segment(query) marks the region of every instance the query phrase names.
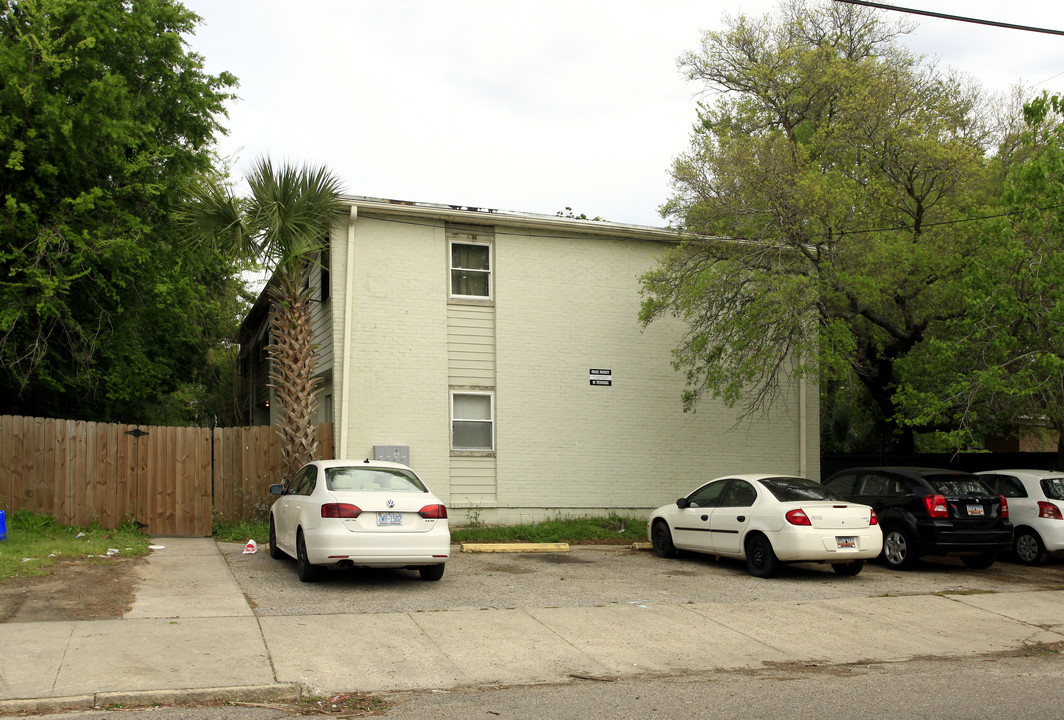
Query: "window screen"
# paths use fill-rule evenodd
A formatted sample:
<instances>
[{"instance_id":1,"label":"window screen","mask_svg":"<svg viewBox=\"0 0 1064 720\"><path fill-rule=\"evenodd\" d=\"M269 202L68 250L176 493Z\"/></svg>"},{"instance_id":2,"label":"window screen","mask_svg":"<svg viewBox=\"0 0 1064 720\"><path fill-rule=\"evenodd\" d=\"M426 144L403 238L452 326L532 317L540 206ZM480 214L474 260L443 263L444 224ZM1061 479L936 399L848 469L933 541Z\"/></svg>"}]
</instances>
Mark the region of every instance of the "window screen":
<instances>
[{"instance_id":1,"label":"window screen","mask_svg":"<svg viewBox=\"0 0 1064 720\"><path fill-rule=\"evenodd\" d=\"M489 394L474 394L452 393L452 450L473 450L490 451L494 449L493 440L493 396Z\"/></svg>"},{"instance_id":2,"label":"window screen","mask_svg":"<svg viewBox=\"0 0 1064 720\"><path fill-rule=\"evenodd\" d=\"M453 242L451 246L451 296L485 298L491 298L491 245L477 245Z\"/></svg>"}]
</instances>

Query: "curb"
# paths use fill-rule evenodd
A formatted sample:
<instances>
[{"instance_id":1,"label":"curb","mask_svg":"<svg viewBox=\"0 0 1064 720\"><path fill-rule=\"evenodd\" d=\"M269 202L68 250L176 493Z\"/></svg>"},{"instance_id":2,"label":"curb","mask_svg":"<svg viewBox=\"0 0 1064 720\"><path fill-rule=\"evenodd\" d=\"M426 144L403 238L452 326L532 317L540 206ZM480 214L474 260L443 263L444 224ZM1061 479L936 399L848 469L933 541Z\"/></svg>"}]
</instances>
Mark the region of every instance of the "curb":
<instances>
[{"instance_id":1,"label":"curb","mask_svg":"<svg viewBox=\"0 0 1064 720\"><path fill-rule=\"evenodd\" d=\"M573 550L629 550L638 551L653 550L651 542L639 541L625 545L580 545L572 547L567 543L463 543L459 545L460 552L503 553L533 553L566 552Z\"/></svg>"},{"instance_id":2,"label":"curb","mask_svg":"<svg viewBox=\"0 0 1064 720\"><path fill-rule=\"evenodd\" d=\"M95 710L111 707L144 707L162 705L203 704L225 702L297 702L301 697L301 687L296 682L263 686L237 686L209 688L141 691L115 691L71 696L0 700L0 713L45 714L82 710Z\"/></svg>"},{"instance_id":3,"label":"curb","mask_svg":"<svg viewBox=\"0 0 1064 720\"><path fill-rule=\"evenodd\" d=\"M508 553L516 553L520 552L535 553L570 552L570 547L568 543L462 543L461 552Z\"/></svg>"}]
</instances>

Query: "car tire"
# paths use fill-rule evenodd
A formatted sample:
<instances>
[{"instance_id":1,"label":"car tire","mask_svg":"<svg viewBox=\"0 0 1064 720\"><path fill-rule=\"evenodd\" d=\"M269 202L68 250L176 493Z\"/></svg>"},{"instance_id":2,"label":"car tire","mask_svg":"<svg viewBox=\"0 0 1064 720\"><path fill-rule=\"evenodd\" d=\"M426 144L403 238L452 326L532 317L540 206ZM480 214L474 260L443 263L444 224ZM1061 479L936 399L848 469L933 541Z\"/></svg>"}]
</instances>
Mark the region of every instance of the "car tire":
<instances>
[{"instance_id":1,"label":"car tire","mask_svg":"<svg viewBox=\"0 0 1064 720\"><path fill-rule=\"evenodd\" d=\"M961 559L966 568L979 570L988 568L993 565L997 558L997 552L993 551L989 551L973 555L963 555Z\"/></svg>"},{"instance_id":2,"label":"car tire","mask_svg":"<svg viewBox=\"0 0 1064 720\"><path fill-rule=\"evenodd\" d=\"M916 563L918 559L915 543L915 539L911 532L903 527L895 527L884 531L882 557L887 566L896 570L906 570L912 568Z\"/></svg>"},{"instance_id":3,"label":"car tire","mask_svg":"<svg viewBox=\"0 0 1064 720\"><path fill-rule=\"evenodd\" d=\"M756 534L747 539L745 546L745 552L749 573L755 577L764 578L772 577L777 571L780 564L767 537L760 534Z\"/></svg>"},{"instance_id":4,"label":"car tire","mask_svg":"<svg viewBox=\"0 0 1064 720\"><path fill-rule=\"evenodd\" d=\"M307 552L302 530L300 529L297 533L296 547L297 555L297 573L300 581L308 583L315 582L320 579L321 573L321 568L310 563Z\"/></svg>"},{"instance_id":5,"label":"car tire","mask_svg":"<svg viewBox=\"0 0 1064 720\"><path fill-rule=\"evenodd\" d=\"M424 566L419 567L419 572L421 580L426 581L437 581L441 579L444 574L445 564L440 564Z\"/></svg>"},{"instance_id":6,"label":"car tire","mask_svg":"<svg viewBox=\"0 0 1064 720\"><path fill-rule=\"evenodd\" d=\"M278 560L287 557L285 553L278 547L276 540L276 532L274 519L271 513L269 524L269 554L271 558Z\"/></svg>"},{"instance_id":7,"label":"car tire","mask_svg":"<svg viewBox=\"0 0 1064 720\"><path fill-rule=\"evenodd\" d=\"M1014 543L1014 552L1018 562L1025 565L1040 565L1046 560L1047 552L1044 543L1036 531L1028 528L1024 528L1016 532Z\"/></svg>"},{"instance_id":8,"label":"car tire","mask_svg":"<svg viewBox=\"0 0 1064 720\"><path fill-rule=\"evenodd\" d=\"M833 563L832 568L837 575L844 576L856 576L861 572L864 566L864 560L856 560L848 563Z\"/></svg>"},{"instance_id":9,"label":"car tire","mask_svg":"<svg viewBox=\"0 0 1064 720\"><path fill-rule=\"evenodd\" d=\"M656 520L652 526L651 536L651 540L654 552L658 557L665 558L676 557L677 551L673 543L670 530L667 523L662 520Z\"/></svg>"}]
</instances>

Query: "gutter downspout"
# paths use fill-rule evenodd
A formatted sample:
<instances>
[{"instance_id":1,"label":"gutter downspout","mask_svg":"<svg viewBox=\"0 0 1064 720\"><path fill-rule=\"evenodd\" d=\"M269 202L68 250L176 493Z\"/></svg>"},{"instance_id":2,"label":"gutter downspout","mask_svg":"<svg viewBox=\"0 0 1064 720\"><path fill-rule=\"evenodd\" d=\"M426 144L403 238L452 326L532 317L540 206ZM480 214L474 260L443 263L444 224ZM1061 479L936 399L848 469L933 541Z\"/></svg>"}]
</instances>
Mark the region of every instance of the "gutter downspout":
<instances>
[{"instance_id":1,"label":"gutter downspout","mask_svg":"<svg viewBox=\"0 0 1064 720\"><path fill-rule=\"evenodd\" d=\"M800 381L799 394L799 475L802 477L808 477L807 471L808 465L808 452L807 445L808 439L807 424L808 420L807 401L807 380L803 377ZM820 478L815 478L818 482Z\"/></svg>"},{"instance_id":2,"label":"gutter downspout","mask_svg":"<svg viewBox=\"0 0 1064 720\"><path fill-rule=\"evenodd\" d=\"M349 453L350 415L349 408L351 379L351 343L353 270L354 266L353 262L355 235L355 225L358 213L357 205L352 204L350 208L347 232L343 333L342 370L342 386L337 423L339 427L336 435L342 443L336 453L340 457L347 457Z\"/></svg>"}]
</instances>

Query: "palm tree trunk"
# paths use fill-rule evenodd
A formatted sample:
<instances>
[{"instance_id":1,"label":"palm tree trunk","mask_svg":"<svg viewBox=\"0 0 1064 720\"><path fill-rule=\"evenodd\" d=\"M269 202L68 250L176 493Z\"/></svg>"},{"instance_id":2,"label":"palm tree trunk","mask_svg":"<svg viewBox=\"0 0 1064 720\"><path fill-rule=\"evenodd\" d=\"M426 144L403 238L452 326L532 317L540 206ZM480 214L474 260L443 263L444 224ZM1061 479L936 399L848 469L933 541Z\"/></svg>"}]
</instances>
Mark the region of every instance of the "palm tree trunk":
<instances>
[{"instance_id":1,"label":"palm tree trunk","mask_svg":"<svg viewBox=\"0 0 1064 720\"><path fill-rule=\"evenodd\" d=\"M300 277L294 277L288 273L279 273L270 289L272 342L267 348L271 358L270 378L280 416L279 432L282 438L282 457L285 478L289 478L305 464L316 458L317 446L313 418L320 380L316 375L316 361L310 317L309 292L301 287Z\"/></svg>"}]
</instances>

